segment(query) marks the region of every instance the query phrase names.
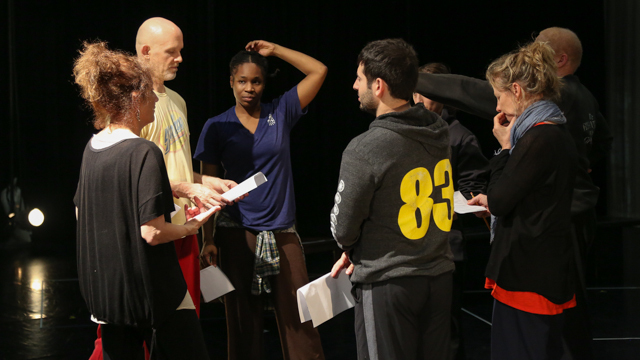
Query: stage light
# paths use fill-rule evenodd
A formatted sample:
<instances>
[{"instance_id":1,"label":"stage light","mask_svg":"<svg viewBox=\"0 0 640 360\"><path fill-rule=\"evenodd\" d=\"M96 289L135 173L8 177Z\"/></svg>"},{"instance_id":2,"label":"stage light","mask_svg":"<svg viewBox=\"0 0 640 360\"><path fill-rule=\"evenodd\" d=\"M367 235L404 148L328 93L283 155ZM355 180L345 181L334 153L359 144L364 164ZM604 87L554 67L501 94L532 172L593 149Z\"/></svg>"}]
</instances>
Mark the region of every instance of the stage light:
<instances>
[{"instance_id":1,"label":"stage light","mask_svg":"<svg viewBox=\"0 0 640 360\"><path fill-rule=\"evenodd\" d=\"M29 212L28 219L30 224L35 227L39 227L44 221L44 214L37 208L35 208Z\"/></svg>"},{"instance_id":2,"label":"stage light","mask_svg":"<svg viewBox=\"0 0 640 360\"><path fill-rule=\"evenodd\" d=\"M41 279L34 279L33 281L32 279L30 286L32 290L37 291L42 290L43 286L43 283Z\"/></svg>"},{"instance_id":3,"label":"stage light","mask_svg":"<svg viewBox=\"0 0 640 360\"><path fill-rule=\"evenodd\" d=\"M0 239L4 238L8 240L8 243L27 243L31 242L31 235L34 228L42 225L44 221L44 215L40 209L27 207L22 196L22 191L17 185L17 179L14 178L11 184L0 192L0 204L6 215L4 226L0 226L2 233Z\"/></svg>"}]
</instances>

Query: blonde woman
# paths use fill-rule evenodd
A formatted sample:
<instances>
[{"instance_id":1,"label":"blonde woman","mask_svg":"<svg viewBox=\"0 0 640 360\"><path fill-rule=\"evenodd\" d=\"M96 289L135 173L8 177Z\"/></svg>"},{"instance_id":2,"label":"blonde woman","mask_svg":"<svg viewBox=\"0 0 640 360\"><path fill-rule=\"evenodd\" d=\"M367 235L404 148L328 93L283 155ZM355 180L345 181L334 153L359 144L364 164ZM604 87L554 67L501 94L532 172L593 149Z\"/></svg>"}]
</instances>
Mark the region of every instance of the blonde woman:
<instances>
[{"instance_id":1,"label":"blonde woman","mask_svg":"<svg viewBox=\"0 0 640 360\"><path fill-rule=\"evenodd\" d=\"M494 61L487 70L486 76L493 88L497 103L493 132L503 150L491 160L491 175L487 195L480 195L468 202L485 206L495 217L492 228L495 235L486 274L486 287L493 289L494 303L491 352L491 359L559 359L562 354L563 311L575 305L570 209L578 161L578 155L571 137L563 125L567 121L555 102L559 97L562 81L558 77L552 49L547 45L536 41Z\"/></svg>"}]
</instances>

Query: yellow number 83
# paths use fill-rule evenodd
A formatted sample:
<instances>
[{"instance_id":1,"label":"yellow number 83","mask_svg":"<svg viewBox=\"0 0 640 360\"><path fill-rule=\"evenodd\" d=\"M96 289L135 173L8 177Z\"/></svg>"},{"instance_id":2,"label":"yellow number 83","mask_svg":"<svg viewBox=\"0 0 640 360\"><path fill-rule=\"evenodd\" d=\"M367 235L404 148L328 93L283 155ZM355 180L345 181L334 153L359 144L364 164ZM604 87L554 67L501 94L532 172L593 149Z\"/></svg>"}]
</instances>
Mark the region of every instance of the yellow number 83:
<instances>
[{"instance_id":1,"label":"yellow number 83","mask_svg":"<svg viewBox=\"0 0 640 360\"><path fill-rule=\"evenodd\" d=\"M433 183L429 171L422 167L411 170L404 177L400 186L400 192L401 198L405 204L399 209L398 224L403 235L409 239L416 240L424 237L428 230L432 211L436 226L443 231L450 231L453 218L453 195L454 191L451 173L452 169L449 159L442 159L434 169L434 176ZM448 186L441 189L442 199L449 199L449 205L445 202L434 204L434 200L430 197L433 191L433 186L439 187L447 183L448 178Z\"/></svg>"}]
</instances>

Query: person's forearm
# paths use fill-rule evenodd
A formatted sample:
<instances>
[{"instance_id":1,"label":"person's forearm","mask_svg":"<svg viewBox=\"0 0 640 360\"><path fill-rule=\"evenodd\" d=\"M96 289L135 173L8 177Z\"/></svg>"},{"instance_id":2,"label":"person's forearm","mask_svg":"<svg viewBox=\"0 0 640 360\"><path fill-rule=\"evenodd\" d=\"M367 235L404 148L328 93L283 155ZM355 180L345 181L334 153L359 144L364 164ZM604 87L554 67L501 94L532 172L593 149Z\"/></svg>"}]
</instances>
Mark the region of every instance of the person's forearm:
<instances>
[{"instance_id":1,"label":"person's forearm","mask_svg":"<svg viewBox=\"0 0 640 360\"><path fill-rule=\"evenodd\" d=\"M497 102L491 86L487 81L459 75L451 74L435 74L421 73L416 87L415 92L420 94L430 99L486 119L492 119L497 113L495 109Z\"/></svg>"},{"instance_id":2,"label":"person's forearm","mask_svg":"<svg viewBox=\"0 0 640 360\"><path fill-rule=\"evenodd\" d=\"M189 198L189 188L191 184L187 182L170 182L171 189L175 194L181 198Z\"/></svg>"},{"instance_id":3,"label":"person's forearm","mask_svg":"<svg viewBox=\"0 0 640 360\"><path fill-rule=\"evenodd\" d=\"M273 55L287 62L299 70L306 75L314 73L319 74L326 74L328 68L323 63L317 60L312 57L298 51L287 48L276 44L273 53Z\"/></svg>"},{"instance_id":4,"label":"person's forearm","mask_svg":"<svg viewBox=\"0 0 640 360\"><path fill-rule=\"evenodd\" d=\"M161 216L146 223L141 226L141 234L148 244L153 246L173 241L195 233L198 230L190 224L180 225L173 224L165 221L164 216Z\"/></svg>"},{"instance_id":5,"label":"person's forearm","mask_svg":"<svg viewBox=\"0 0 640 360\"><path fill-rule=\"evenodd\" d=\"M216 179L220 179L218 177L218 169L217 165L213 165L200 161L201 167L201 171L199 175L200 181L203 184L205 184L205 178L208 178L208 180ZM217 192L220 189L216 189ZM208 185L211 186L211 184Z\"/></svg>"},{"instance_id":6,"label":"person's forearm","mask_svg":"<svg viewBox=\"0 0 640 360\"><path fill-rule=\"evenodd\" d=\"M297 91L301 109L305 109L315 97L319 91L326 77L328 70L324 64L308 55L302 53L273 43L274 47L270 55L278 57L292 65L305 74L305 78L297 85Z\"/></svg>"},{"instance_id":7,"label":"person's forearm","mask_svg":"<svg viewBox=\"0 0 640 360\"><path fill-rule=\"evenodd\" d=\"M202 184L202 176L201 174L194 171L193 173L194 183L197 183Z\"/></svg>"}]
</instances>

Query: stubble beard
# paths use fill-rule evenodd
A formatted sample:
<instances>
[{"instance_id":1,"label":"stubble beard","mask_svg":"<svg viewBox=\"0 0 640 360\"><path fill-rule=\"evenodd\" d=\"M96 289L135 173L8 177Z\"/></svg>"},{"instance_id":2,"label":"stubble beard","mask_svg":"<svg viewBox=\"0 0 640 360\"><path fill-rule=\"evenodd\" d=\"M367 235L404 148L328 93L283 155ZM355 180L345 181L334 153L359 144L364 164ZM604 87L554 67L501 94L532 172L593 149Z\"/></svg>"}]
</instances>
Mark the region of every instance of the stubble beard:
<instances>
[{"instance_id":1,"label":"stubble beard","mask_svg":"<svg viewBox=\"0 0 640 360\"><path fill-rule=\"evenodd\" d=\"M375 102L371 89L367 89L360 98L360 109L363 111L371 114L376 115L377 109L378 104Z\"/></svg>"},{"instance_id":2,"label":"stubble beard","mask_svg":"<svg viewBox=\"0 0 640 360\"><path fill-rule=\"evenodd\" d=\"M170 81L176 78L177 74L177 72L166 71L163 77L164 82L165 81Z\"/></svg>"}]
</instances>

